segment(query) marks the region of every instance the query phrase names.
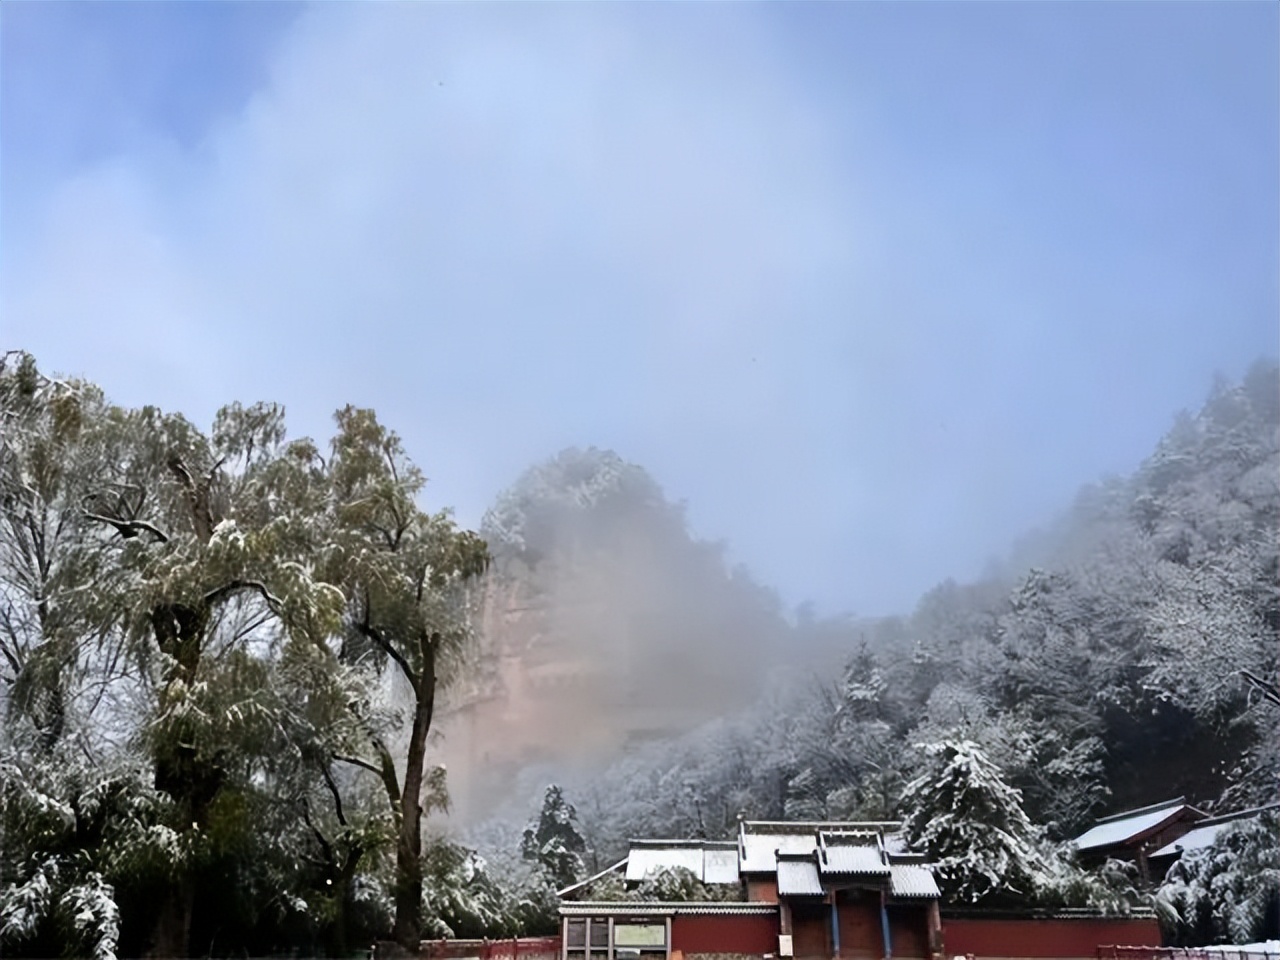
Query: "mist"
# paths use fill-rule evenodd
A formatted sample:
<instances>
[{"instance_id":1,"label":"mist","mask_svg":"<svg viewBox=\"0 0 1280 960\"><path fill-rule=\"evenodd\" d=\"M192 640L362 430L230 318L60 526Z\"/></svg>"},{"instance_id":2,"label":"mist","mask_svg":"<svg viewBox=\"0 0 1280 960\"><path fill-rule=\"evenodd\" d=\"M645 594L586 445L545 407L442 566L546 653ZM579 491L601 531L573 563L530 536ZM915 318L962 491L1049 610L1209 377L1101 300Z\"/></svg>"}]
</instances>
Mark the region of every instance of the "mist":
<instances>
[{"instance_id":1,"label":"mist","mask_svg":"<svg viewBox=\"0 0 1280 960\"><path fill-rule=\"evenodd\" d=\"M618 450L659 477L697 539L726 543L729 566L744 563L790 607L812 600L819 615L904 613L933 582L975 576L1017 536L1069 502L1079 484L1131 468L1217 369L1235 378L1256 354L1274 349L1277 310L1275 9L1266 5L913 7L892 5L555 7L415 5L176 8L15 4L4 9L1 301L5 339L33 351L47 368L89 377L124 404L157 403L205 423L228 397L282 401L298 433L327 436L331 411L349 402L378 409L432 479L426 498L475 528L494 499L526 466L574 444Z\"/></svg>"},{"instance_id":2,"label":"mist","mask_svg":"<svg viewBox=\"0 0 1280 960\"><path fill-rule=\"evenodd\" d=\"M794 630L776 595L741 568L731 568L723 545L698 541L688 531L683 509L666 498L659 484L642 468L609 451L570 448L524 472L486 514L484 529L495 560L477 598L477 664L448 695L440 752L463 820L485 816L531 769L543 776L587 775L644 744L676 738L714 719L747 709L774 687L812 666L819 650L796 648Z\"/></svg>"}]
</instances>

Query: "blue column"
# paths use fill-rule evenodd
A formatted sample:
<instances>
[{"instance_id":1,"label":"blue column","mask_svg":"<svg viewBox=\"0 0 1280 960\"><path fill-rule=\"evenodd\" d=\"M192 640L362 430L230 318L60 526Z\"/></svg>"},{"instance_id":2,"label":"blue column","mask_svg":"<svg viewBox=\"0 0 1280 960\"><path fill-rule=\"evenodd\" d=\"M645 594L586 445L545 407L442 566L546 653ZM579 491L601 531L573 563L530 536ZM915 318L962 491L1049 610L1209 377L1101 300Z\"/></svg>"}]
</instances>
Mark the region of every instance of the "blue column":
<instances>
[{"instance_id":1,"label":"blue column","mask_svg":"<svg viewBox=\"0 0 1280 960\"><path fill-rule=\"evenodd\" d=\"M892 957L892 950L889 921L884 893L882 891L880 902L880 914L884 952L884 956L887 960Z\"/></svg>"},{"instance_id":2,"label":"blue column","mask_svg":"<svg viewBox=\"0 0 1280 960\"><path fill-rule=\"evenodd\" d=\"M837 899L837 892L832 890L830 903L831 909L831 918L833 953L834 957L840 957L840 944L839 923Z\"/></svg>"}]
</instances>

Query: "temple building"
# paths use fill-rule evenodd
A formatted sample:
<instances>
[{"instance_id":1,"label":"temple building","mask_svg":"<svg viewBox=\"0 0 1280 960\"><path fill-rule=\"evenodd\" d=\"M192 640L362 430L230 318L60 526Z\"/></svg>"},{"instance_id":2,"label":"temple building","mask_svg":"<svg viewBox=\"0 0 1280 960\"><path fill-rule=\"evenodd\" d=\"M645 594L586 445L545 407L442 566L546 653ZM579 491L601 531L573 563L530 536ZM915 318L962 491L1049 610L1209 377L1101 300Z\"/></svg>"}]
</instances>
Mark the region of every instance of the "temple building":
<instances>
[{"instance_id":1,"label":"temple building","mask_svg":"<svg viewBox=\"0 0 1280 960\"><path fill-rule=\"evenodd\" d=\"M721 844L698 841L636 841L627 860L616 865L633 884L675 867L691 870L704 884L737 885L741 899L691 903L566 901L561 907L564 960L612 960L619 957L664 957L708 953L751 956L874 958L886 957L935 958L943 956L938 886L924 857L906 850L896 823L742 821L736 843ZM563 890L565 897L589 889L589 884Z\"/></svg>"}]
</instances>

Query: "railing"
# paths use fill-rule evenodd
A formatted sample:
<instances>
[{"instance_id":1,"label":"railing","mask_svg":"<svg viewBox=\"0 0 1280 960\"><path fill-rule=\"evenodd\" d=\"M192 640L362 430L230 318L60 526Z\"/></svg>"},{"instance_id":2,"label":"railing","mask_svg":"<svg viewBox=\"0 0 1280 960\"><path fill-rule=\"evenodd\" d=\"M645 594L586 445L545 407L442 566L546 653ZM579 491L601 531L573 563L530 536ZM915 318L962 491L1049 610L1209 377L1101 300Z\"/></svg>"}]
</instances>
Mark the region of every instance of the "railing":
<instances>
[{"instance_id":1,"label":"railing","mask_svg":"<svg viewBox=\"0 0 1280 960\"><path fill-rule=\"evenodd\" d=\"M1280 954L1263 950L1256 950L1204 947L1164 947L1107 945L1097 947L1097 960L1275 960Z\"/></svg>"}]
</instances>

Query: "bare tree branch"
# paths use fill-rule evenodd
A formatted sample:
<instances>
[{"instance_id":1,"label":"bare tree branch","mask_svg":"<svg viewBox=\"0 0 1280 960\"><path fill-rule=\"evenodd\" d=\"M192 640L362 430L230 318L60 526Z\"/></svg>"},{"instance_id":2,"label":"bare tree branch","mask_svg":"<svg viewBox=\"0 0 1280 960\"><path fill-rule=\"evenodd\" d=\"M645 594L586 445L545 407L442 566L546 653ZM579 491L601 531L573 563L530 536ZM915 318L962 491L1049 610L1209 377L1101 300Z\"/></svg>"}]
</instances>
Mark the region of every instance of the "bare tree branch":
<instances>
[{"instance_id":1,"label":"bare tree branch","mask_svg":"<svg viewBox=\"0 0 1280 960\"><path fill-rule=\"evenodd\" d=\"M1259 690L1265 699L1280 705L1280 687L1256 675L1249 670L1240 670L1241 675L1252 685Z\"/></svg>"},{"instance_id":2,"label":"bare tree branch","mask_svg":"<svg viewBox=\"0 0 1280 960\"><path fill-rule=\"evenodd\" d=\"M258 592L273 611L279 616L283 606L282 601L271 593L263 582L256 580L235 579L203 594L202 601L205 605L211 605L237 592L244 590L252 590Z\"/></svg>"},{"instance_id":3,"label":"bare tree branch","mask_svg":"<svg viewBox=\"0 0 1280 960\"><path fill-rule=\"evenodd\" d=\"M420 679L407 660L395 647L382 636L381 632L372 626L369 621L369 612L370 602L366 592L365 605L365 617L363 622L356 624L357 630L363 635L370 639L392 659L397 663L416 695L419 691Z\"/></svg>"},{"instance_id":4,"label":"bare tree branch","mask_svg":"<svg viewBox=\"0 0 1280 960\"><path fill-rule=\"evenodd\" d=\"M181 458L174 456L167 461L167 465L171 471L182 481L183 485L189 489L194 489L195 485L194 478Z\"/></svg>"},{"instance_id":5,"label":"bare tree branch","mask_svg":"<svg viewBox=\"0 0 1280 960\"><path fill-rule=\"evenodd\" d=\"M211 467L204 478L206 485L212 483L218 470L226 461L228 457L224 455L217 460Z\"/></svg>"},{"instance_id":6,"label":"bare tree branch","mask_svg":"<svg viewBox=\"0 0 1280 960\"><path fill-rule=\"evenodd\" d=\"M326 859L325 865L330 867L336 865L336 860L332 846L328 840L313 822L310 815L310 806L305 796L301 801L304 820L321 846Z\"/></svg>"},{"instance_id":7,"label":"bare tree branch","mask_svg":"<svg viewBox=\"0 0 1280 960\"><path fill-rule=\"evenodd\" d=\"M321 769L325 783L333 798L336 816L339 822L344 828L349 825L345 817L342 803L340 793L329 769L328 764L325 764Z\"/></svg>"},{"instance_id":8,"label":"bare tree branch","mask_svg":"<svg viewBox=\"0 0 1280 960\"><path fill-rule=\"evenodd\" d=\"M125 520L92 513L86 510L82 513L86 519L104 523L114 527L123 539L130 539L145 531L153 535L158 542L165 543L169 541L169 536L149 522L142 520Z\"/></svg>"},{"instance_id":9,"label":"bare tree branch","mask_svg":"<svg viewBox=\"0 0 1280 960\"><path fill-rule=\"evenodd\" d=\"M382 771L379 767L358 758L334 754L333 759L337 761L363 768L381 777Z\"/></svg>"}]
</instances>

